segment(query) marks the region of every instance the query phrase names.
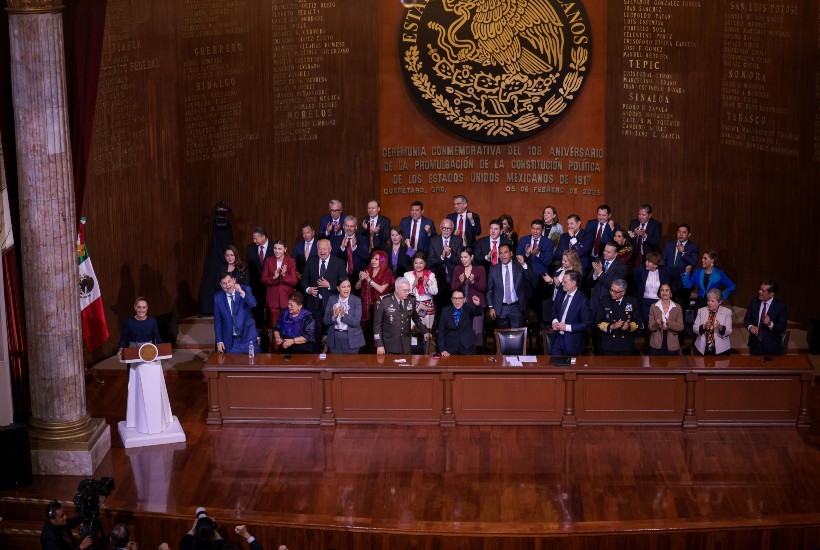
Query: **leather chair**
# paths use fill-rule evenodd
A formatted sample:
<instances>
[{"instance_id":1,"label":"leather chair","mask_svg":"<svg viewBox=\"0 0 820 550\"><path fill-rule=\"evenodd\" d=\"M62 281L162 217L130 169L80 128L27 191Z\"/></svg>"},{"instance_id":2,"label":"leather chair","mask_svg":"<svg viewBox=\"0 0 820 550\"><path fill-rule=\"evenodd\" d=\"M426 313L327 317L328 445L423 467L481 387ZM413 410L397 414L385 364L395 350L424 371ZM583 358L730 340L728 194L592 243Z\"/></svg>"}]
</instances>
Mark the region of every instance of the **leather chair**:
<instances>
[{"instance_id":1,"label":"leather chair","mask_svg":"<svg viewBox=\"0 0 820 550\"><path fill-rule=\"evenodd\" d=\"M784 330L782 334L781 333L782 353L784 355L788 353L788 346L790 338L790 330Z\"/></svg>"},{"instance_id":2,"label":"leather chair","mask_svg":"<svg viewBox=\"0 0 820 550\"><path fill-rule=\"evenodd\" d=\"M527 351L527 327L520 328L500 329L495 329L496 355L526 355Z\"/></svg>"}]
</instances>

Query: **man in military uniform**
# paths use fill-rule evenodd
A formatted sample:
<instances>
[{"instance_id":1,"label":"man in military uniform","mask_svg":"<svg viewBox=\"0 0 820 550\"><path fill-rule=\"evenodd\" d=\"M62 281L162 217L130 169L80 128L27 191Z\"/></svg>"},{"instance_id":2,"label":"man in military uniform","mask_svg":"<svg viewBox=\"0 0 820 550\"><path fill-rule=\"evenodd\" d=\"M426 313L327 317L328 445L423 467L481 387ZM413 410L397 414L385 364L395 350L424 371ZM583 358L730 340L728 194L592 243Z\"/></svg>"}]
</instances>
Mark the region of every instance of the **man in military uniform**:
<instances>
[{"instance_id":1,"label":"man in military uniform","mask_svg":"<svg viewBox=\"0 0 820 550\"><path fill-rule=\"evenodd\" d=\"M609 297L601 299L596 310L594 321L599 331L601 338L601 355L633 355L635 334L642 324L640 308L635 298L624 294L628 284L622 279L615 279L610 284Z\"/></svg>"},{"instance_id":2,"label":"man in military uniform","mask_svg":"<svg viewBox=\"0 0 820 550\"><path fill-rule=\"evenodd\" d=\"M382 355L386 353L395 354L411 354L411 346L410 321L412 319L416 326L424 335L425 341L430 339L429 329L422 324L416 306L416 298L410 295L410 282L402 276L395 280L394 293L383 297L376 306L373 323L374 339L377 350L377 354Z\"/></svg>"}]
</instances>

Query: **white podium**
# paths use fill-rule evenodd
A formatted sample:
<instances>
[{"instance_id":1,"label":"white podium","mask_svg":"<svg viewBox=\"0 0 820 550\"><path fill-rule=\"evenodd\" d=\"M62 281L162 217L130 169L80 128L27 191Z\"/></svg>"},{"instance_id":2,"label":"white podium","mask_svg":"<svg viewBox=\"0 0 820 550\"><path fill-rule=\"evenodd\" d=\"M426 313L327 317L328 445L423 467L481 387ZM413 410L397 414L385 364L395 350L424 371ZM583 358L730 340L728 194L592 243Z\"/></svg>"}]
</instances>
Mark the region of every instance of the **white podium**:
<instances>
[{"instance_id":1,"label":"white podium","mask_svg":"<svg viewBox=\"0 0 820 550\"><path fill-rule=\"evenodd\" d=\"M137 348L124 348L121 361L129 366L129 378L126 420L118 422L118 430L125 448L129 448L185 442L186 436L177 418L172 414L167 392L161 360L172 357L172 349L170 344L158 344L146 343Z\"/></svg>"}]
</instances>

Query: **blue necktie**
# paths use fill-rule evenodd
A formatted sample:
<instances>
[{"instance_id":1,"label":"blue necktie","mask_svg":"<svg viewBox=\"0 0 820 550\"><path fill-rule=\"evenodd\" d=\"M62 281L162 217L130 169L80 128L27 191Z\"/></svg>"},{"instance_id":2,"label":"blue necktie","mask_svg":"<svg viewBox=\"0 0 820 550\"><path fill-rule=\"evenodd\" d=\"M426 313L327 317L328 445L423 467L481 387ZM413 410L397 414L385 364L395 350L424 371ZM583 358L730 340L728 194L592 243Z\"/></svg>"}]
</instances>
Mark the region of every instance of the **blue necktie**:
<instances>
[{"instance_id":1,"label":"blue necktie","mask_svg":"<svg viewBox=\"0 0 820 550\"><path fill-rule=\"evenodd\" d=\"M229 295L229 304L231 311L231 315L233 331L233 336L239 336L239 331L237 323L236 312L237 308L234 294Z\"/></svg>"}]
</instances>

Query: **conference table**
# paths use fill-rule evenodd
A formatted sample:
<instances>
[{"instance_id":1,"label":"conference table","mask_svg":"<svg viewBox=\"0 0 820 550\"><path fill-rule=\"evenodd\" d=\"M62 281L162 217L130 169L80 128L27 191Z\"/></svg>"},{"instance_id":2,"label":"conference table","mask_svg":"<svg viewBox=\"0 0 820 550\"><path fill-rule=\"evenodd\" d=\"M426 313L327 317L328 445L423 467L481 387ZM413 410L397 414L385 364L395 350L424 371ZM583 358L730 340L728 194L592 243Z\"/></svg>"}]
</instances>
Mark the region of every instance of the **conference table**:
<instances>
[{"instance_id":1,"label":"conference table","mask_svg":"<svg viewBox=\"0 0 820 550\"><path fill-rule=\"evenodd\" d=\"M809 396L814 370L806 355L762 356L735 355L716 357L686 356L662 357L617 357L583 356L556 360L547 356L511 357L484 355L436 357L425 355L305 355L257 354L253 359L245 355L213 353L203 370L208 386L207 424L314 424L331 427L341 423L397 424L439 424L446 427L464 424L493 425L554 425L571 428L581 425L665 425L693 428L710 425L731 426L777 425L804 428L810 427Z\"/></svg>"}]
</instances>

